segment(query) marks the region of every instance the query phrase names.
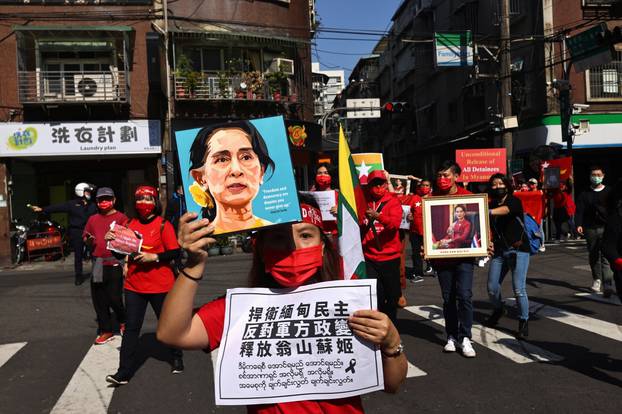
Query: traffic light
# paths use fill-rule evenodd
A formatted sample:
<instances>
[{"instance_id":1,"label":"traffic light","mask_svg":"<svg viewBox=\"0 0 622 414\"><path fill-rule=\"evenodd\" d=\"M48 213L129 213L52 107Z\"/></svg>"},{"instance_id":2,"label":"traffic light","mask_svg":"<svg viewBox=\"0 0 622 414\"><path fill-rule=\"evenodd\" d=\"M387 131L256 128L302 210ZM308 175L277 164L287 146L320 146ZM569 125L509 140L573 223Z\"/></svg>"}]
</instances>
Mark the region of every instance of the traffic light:
<instances>
[{"instance_id":1,"label":"traffic light","mask_svg":"<svg viewBox=\"0 0 622 414\"><path fill-rule=\"evenodd\" d=\"M408 111L410 108L410 104L407 102L399 101L396 101L392 102L388 102L384 104L383 108L386 112L393 113L402 113Z\"/></svg>"}]
</instances>

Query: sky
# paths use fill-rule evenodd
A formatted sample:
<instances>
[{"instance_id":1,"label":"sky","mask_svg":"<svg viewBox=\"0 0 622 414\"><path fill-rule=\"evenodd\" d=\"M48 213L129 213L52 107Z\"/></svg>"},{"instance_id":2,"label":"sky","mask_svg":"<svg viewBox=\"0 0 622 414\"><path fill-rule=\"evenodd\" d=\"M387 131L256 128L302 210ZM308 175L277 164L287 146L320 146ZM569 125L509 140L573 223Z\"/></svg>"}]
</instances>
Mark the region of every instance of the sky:
<instances>
[{"instance_id":1,"label":"sky","mask_svg":"<svg viewBox=\"0 0 622 414\"><path fill-rule=\"evenodd\" d=\"M317 13L321 21L321 27L342 28L359 30L388 30L392 17L402 0L316 0ZM345 69L347 78L360 57L368 55L376 44L379 36L326 33L318 32L314 40L316 45L312 47L312 55L313 61L319 61L322 69ZM366 40L330 40L325 38L335 38L337 37L352 39L374 39L374 41Z\"/></svg>"}]
</instances>

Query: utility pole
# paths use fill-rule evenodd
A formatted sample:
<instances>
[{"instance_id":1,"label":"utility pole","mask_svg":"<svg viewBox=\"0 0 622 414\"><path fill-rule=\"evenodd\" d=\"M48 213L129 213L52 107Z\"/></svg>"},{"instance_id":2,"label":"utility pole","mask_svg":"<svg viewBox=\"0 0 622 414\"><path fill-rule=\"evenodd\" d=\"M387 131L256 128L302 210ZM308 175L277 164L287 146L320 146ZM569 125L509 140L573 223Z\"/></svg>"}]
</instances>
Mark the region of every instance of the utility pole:
<instances>
[{"instance_id":1,"label":"utility pole","mask_svg":"<svg viewBox=\"0 0 622 414\"><path fill-rule=\"evenodd\" d=\"M501 0L501 16L500 33L501 39L500 46L501 50L500 57L501 98L502 112L503 120L512 115L511 77L510 28L510 0ZM507 162L507 172L511 175L511 162L513 151L512 132L506 129L504 123L502 135L502 140L503 146L506 150Z\"/></svg>"}]
</instances>

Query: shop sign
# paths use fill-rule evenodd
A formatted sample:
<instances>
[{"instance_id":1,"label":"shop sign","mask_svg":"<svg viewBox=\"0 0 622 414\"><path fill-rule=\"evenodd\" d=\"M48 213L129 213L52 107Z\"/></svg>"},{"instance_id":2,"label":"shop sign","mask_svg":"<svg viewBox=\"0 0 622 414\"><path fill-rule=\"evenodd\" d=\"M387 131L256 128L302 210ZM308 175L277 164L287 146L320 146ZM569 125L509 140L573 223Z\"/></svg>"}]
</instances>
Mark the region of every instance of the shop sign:
<instances>
[{"instance_id":1,"label":"shop sign","mask_svg":"<svg viewBox=\"0 0 622 414\"><path fill-rule=\"evenodd\" d=\"M125 154L161 153L160 121L156 120L129 120L110 122L70 122L48 123L8 123L0 124L0 157L41 156Z\"/></svg>"},{"instance_id":2,"label":"shop sign","mask_svg":"<svg viewBox=\"0 0 622 414\"><path fill-rule=\"evenodd\" d=\"M456 150L456 162L460 165L462 172L458 181L465 182L487 182L491 175L498 173L506 174L507 169L506 152L505 148L492 148L490 149L478 149Z\"/></svg>"}]
</instances>

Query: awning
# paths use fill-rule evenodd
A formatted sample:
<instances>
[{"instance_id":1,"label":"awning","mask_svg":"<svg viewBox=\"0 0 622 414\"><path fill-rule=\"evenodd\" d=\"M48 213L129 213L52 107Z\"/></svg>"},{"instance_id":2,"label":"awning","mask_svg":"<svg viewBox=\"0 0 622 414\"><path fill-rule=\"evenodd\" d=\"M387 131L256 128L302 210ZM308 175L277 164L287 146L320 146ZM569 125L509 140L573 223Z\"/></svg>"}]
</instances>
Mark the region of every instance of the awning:
<instances>
[{"instance_id":1,"label":"awning","mask_svg":"<svg viewBox=\"0 0 622 414\"><path fill-rule=\"evenodd\" d=\"M293 37L276 36L271 32L258 27L253 27L238 25L186 22L188 21L171 20L169 23L169 32L173 33L177 36L183 36L189 38L201 38L211 40L230 40L235 39L236 42L251 42L269 44L278 44L294 46L302 44L310 44L310 40Z\"/></svg>"}]
</instances>

